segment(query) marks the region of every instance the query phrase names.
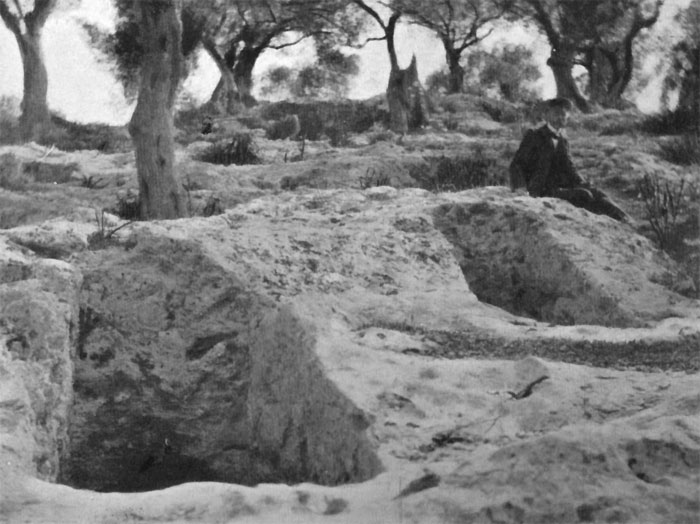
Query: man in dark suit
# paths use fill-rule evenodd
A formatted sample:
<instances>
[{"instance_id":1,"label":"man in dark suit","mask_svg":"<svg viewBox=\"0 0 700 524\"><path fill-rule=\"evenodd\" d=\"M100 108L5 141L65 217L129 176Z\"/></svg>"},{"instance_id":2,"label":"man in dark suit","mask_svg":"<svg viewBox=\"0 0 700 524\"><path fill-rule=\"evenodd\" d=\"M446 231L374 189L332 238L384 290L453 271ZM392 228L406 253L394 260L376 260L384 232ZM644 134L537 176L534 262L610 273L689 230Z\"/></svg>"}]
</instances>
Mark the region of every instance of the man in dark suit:
<instances>
[{"instance_id":1,"label":"man in dark suit","mask_svg":"<svg viewBox=\"0 0 700 524\"><path fill-rule=\"evenodd\" d=\"M601 191L593 187L582 179L575 169L570 156L568 140L563 136L562 131L566 124L572 105L567 98L556 98L545 101L542 105L545 123L540 127L527 131L510 165L510 183L512 191L524 185L532 197L554 197L569 201L575 206L580 207L597 214L605 214L619 221L628 221L628 216Z\"/></svg>"}]
</instances>

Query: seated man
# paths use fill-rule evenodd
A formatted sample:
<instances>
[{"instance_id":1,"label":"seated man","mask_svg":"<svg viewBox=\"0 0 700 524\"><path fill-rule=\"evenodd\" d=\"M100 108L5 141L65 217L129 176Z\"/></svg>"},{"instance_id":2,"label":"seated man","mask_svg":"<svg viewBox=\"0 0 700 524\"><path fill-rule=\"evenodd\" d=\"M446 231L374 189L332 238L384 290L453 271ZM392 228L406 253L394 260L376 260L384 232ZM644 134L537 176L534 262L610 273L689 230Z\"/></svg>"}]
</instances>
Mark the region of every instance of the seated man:
<instances>
[{"instance_id":1,"label":"seated man","mask_svg":"<svg viewBox=\"0 0 700 524\"><path fill-rule=\"evenodd\" d=\"M554 98L544 102L543 107L545 124L538 128L527 131L510 165L510 184L512 190L524 185L532 197L554 197L566 200L575 205L597 214L604 214L620 221L628 221L628 216L601 191L593 187L582 179L575 169L570 156L568 140L561 133L567 121L572 102L564 98Z\"/></svg>"}]
</instances>

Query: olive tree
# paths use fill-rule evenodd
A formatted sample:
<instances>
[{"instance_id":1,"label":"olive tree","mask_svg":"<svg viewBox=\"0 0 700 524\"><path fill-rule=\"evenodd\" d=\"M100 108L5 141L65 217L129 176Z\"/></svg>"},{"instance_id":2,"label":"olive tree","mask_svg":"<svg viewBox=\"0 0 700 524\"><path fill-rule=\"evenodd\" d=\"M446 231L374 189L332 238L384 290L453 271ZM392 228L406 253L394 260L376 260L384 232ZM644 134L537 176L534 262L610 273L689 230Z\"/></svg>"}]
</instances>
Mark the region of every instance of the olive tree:
<instances>
[{"instance_id":1,"label":"olive tree","mask_svg":"<svg viewBox=\"0 0 700 524\"><path fill-rule=\"evenodd\" d=\"M50 115L47 101L48 83L48 76L42 46L42 34L45 23L57 4L57 0L12 1L0 0L0 17L6 26L13 34L18 45L23 69L23 97L21 105L20 128L20 135L23 140L31 140L37 138L46 127L50 125Z\"/></svg>"}]
</instances>

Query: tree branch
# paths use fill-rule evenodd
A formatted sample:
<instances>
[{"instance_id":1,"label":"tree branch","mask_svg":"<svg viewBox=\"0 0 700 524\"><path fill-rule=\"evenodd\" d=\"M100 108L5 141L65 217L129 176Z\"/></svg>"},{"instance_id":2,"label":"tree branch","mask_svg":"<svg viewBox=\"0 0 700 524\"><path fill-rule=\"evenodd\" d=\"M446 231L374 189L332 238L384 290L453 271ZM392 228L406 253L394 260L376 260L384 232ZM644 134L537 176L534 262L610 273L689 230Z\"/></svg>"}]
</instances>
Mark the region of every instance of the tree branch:
<instances>
[{"instance_id":1,"label":"tree branch","mask_svg":"<svg viewBox=\"0 0 700 524\"><path fill-rule=\"evenodd\" d=\"M356 5L370 15L380 26L386 33L387 28L383 21L376 11L370 7L362 0L351 0L352 3Z\"/></svg>"},{"instance_id":2,"label":"tree branch","mask_svg":"<svg viewBox=\"0 0 700 524\"><path fill-rule=\"evenodd\" d=\"M28 31L34 31L38 28L42 27L55 7L58 0L34 0L34 9L24 17Z\"/></svg>"},{"instance_id":3,"label":"tree branch","mask_svg":"<svg viewBox=\"0 0 700 524\"><path fill-rule=\"evenodd\" d=\"M11 32L14 34L16 38L20 38L22 35L22 33L18 17L10 11L8 6L5 1L0 1L0 17Z\"/></svg>"}]
</instances>

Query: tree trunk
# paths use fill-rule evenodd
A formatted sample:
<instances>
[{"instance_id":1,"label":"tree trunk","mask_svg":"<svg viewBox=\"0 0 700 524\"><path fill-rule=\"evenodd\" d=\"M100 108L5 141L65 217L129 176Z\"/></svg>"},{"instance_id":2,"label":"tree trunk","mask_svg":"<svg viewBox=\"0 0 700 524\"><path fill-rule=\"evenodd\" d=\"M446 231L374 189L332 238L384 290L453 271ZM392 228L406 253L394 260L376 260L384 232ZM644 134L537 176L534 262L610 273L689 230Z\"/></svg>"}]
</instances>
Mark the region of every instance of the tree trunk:
<instances>
[{"instance_id":1,"label":"tree trunk","mask_svg":"<svg viewBox=\"0 0 700 524\"><path fill-rule=\"evenodd\" d=\"M389 126L392 131L401 134L407 133L409 129L409 103L408 88L406 80L406 71L400 69L396 52L394 38L396 24L400 16L398 13L393 13L388 22L385 28L385 32L388 52L390 60L390 75L386 93L390 119Z\"/></svg>"},{"instance_id":2,"label":"tree trunk","mask_svg":"<svg viewBox=\"0 0 700 524\"><path fill-rule=\"evenodd\" d=\"M135 144L137 169L140 193L141 219L168 219L186 216L183 195L174 177L174 143L173 106L182 68L181 39L181 29L179 13L180 3L176 0L139 0L137 7L141 33L143 37L144 52L138 101L129 126L129 131Z\"/></svg>"},{"instance_id":3,"label":"tree trunk","mask_svg":"<svg viewBox=\"0 0 700 524\"><path fill-rule=\"evenodd\" d=\"M448 93L459 93L463 92L465 71L460 62L461 53L451 47L448 42L444 42L443 44L445 48L449 72L449 80Z\"/></svg>"},{"instance_id":4,"label":"tree trunk","mask_svg":"<svg viewBox=\"0 0 700 524\"><path fill-rule=\"evenodd\" d=\"M678 95L677 111L688 115L690 124L695 132L700 133L700 46L688 48L684 54L685 61L688 65L683 72Z\"/></svg>"},{"instance_id":5,"label":"tree trunk","mask_svg":"<svg viewBox=\"0 0 700 524\"><path fill-rule=\"evenodd\" d=\"M50 127L50 114L47 101L48 79L41 43L41 29L36 29L17 37L23 66L23 74L24 78L23 89L22 111L20 119L20 135L23 140L28 141L36 139Z\"/></svg>"},{"instance_id":6,"label":"tree trunk","mask_svg":"<svg viewBox=\"0 0 700 524\"><path fill-rule=\"evenodd\" d=\"M405 92L403 78L403 70L391 68L390 75L386 94L387 98L390 119L389 126L392 131L400 134L404 134L408 132L408 105Z\"/></svg>"},{"instance_id":7,"label":"tree trunk","mask_svg":"<svg viewBox=\"0 0 700 524\"><path fill-rule=\"evenodd\" d=\"M233 69L233 75L238 92L240 101L247 107L254 106L257 102L252 94L253 81L252 76L253 69L261 52L257 47L249 47L246 45L240 51Z\"/></svg>"},{"instance_id":8,"label":"tree trunk","mask_svg":"<svg viewBox=\"0 0 700 524\"><path fill-rule=\"evenodd\" d=\"M231 65L229 65L227 58L220 55L213 43L209 42L204 42L204 48L216 64L220 74L220 78L209 100L206 105L216 113L229 115L236 114L240 108L240 99ZM232 63L235 63L235 55L232 59Z\"/></svg>"},{"instance_id":9,"label":"tree trunk","mask_svg":"<svg viewBox=\"0 0 700 524\"><path fill-rule=\"evenodd\" d=\"M579 110L585 113L590 112L590 107L588 102L581 93L573 77L572 70L574 62L574 51L553 49L547 64L552 70L555 80L557 92L557 97L568 98L577 106Z\"/></svg>"}]
</instances>

